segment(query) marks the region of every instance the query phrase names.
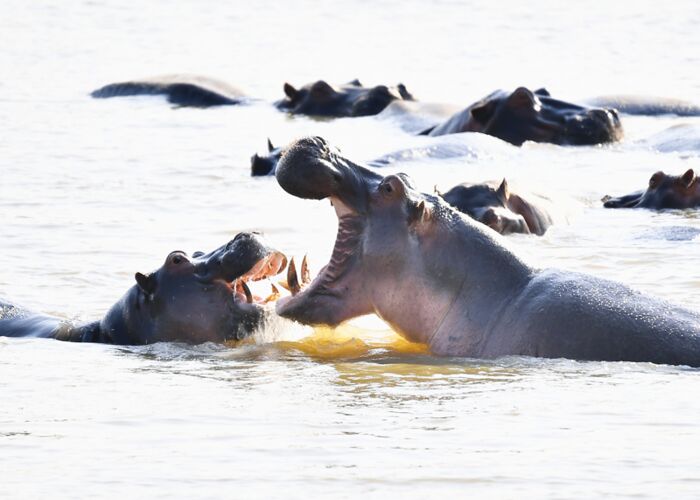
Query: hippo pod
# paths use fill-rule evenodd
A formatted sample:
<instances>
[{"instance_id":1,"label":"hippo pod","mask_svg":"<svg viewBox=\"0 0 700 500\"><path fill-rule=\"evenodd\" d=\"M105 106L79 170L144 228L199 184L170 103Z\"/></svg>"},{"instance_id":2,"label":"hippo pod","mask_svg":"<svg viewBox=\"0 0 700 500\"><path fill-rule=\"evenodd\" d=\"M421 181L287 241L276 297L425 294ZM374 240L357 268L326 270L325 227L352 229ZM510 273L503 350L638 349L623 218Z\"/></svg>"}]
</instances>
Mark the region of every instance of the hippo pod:
<instances>
[{"instance_id":1,"label":"hippo pod","mask_svg":"<svg viewBox=\"0 0 700 500\"><path fill-rule=\"evenodd\" d=\"M623 137L622 127L617 112L613 109L591 108L581 106L552 98L546 89L538 89L533 92L525 87L520 87L510 93L501 90L496 91L454 115L441 124L426 130L421 134L434 136L464 132L479 132L497 137L512 144L519 146L528 141L551 143L561 145L593 145L617 141Z\"/></svg>"},{"instance_id":2,"label":"hippo pod","mask_svg":"<svg viewBox=\"0 0 700 500\"><path fill-rule=\"evenodd\" d=\"M630 208L665 209L684 209L700 207L700 182L696 176L693 169L689 169L681 176L668 175L661 171L654 173L649 180L648 186L645 190L614 198L606 195L602 200L605 208Z\"/></svg>"},{"instance_id":3,"label":"hippo pod","mask_svg":"<svg viewBox=\"0 0 700 500\"><path fill-rule=\"evenodd\" d=\"M251 233L240 233L227 244L207 254L196 252L189 258L182 250L170 253L161 267L148 275L136 272L135 283L120 300L116 302L101 320L81 325L74 325L54 317L29 313L9 304L0 303L0 336L19 337L25 336L51 338L68 341L93 342L128 345L147 344L162 341L178 341L194 343L240 340L250 335L271 311L263 305L269 300L253 296L246 282L255 281L278 274L286 267L286 257L280 252L266 246L258 235Z\"/></svg>"},{"instance_id":4,"label":"hippo pod","mask_svg":"<svg viewBox=\"0 0 700 500\"><path fill-rule=\"evenodd\" d=\"M501 183L489 182L478 184L463 183L454 187L443 194L438 193L448 204L501 234L505 235L514 233L543 235L552 224L552 218L542 204L537 203L511 191L506 180L504 178Z\"/></svg>"},{"instance_id":5,"label":"hippo pod","mask_svg":"<svg viewBox=\"0 0 700 500\"><path fill-rule=\"evenodd\" d=\"M403 84L399 84L395 87L380 85L373 87L364 87L357 79L345 84L336 86L332 86L323 80L308 84L298 89L288 83L284 83L284 92L286 97L276 102L275 106L279 109L290 113L328 117L354 117L376 115L386 108L392 102L398 100L413 100L413 96L409 93Z\"/></svg>"},{"instance_id":6,"label":"hippo pod","mask_svg":"<svg viewBox=\"0 0 700 500\"><path fill-rule=\"evenodd\" d=\"M518 355L585 360L633 361L700 366L700 314L631 290L618 283L578 273L533 269L507 247L503 238L450 207L439 197L418 192L406 174L381 176L333 152L321 137L302 139L292 144L279 162L276 178L283 189L296 197L311 199L330 199L339 220L337 235L330 261L310 283L277 302L276 310L279 315L307 324L333 326L357 316L375 313L408 340L427 344L434 354L485 358Z\"/></svg>"},{"instance_id":7,"label":"hippo pod","mask_svg":"<svg viewBox=\"0 0 700 500\"><path fill-rule=\"evenodd\" d=\"M245 96L242 91L224 82L206 77L190 75L168 75L139 80L133 80L109 84L92 92L91 96L95 98L106 98L126 96L151 95L164 95L170 103L185 107L208 107L224 105L235 105L245 102Z\"/></svg>"}]
</instances>

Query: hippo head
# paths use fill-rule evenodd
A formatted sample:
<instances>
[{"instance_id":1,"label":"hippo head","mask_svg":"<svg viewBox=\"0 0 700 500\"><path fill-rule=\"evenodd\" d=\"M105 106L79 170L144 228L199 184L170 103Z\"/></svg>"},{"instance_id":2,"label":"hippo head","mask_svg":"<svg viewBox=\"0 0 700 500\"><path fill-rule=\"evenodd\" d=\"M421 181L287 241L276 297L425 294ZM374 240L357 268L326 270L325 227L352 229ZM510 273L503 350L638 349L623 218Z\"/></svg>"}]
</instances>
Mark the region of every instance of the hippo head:
<instances>
[{"instance_id":1,"label":"hippo head","mask_svg":"<svg viewBox=\"0 0 700 500\"><path fill-rule=\"evenodd\" d=\"M256 153L251 158L251 176L263 176L274 175L279 160L284 148L280 147L274 147L269 138L268 139L268 154L261 156Z\"/></svg>"},{"instance_id":2,"label":"hippo head","mask_svg":"<svg viewBox=\"0 0 700 500\"><path fill-rule=\"evenodd\" d=\"M475 224L454 210L438 197L417 192L408 176L401 174L383 177L340 156L320 137L301 139L291 145L280 161L276 176L281 187L294 196L316 200L328 198L333 206L339 221L336 240L330 261L309 284L300 286L293 265L289 266L291 297L284 297L277 302L276 309L279 315L307 324L324 324L333 326L354 317L374 312L408 338L421 341L422 332L433 332L451 305L463 279L454 265L462 265L460 255L455 255L442 237L458 238L458 231L451 231L455 224ZM477 229L481 238L485 238L486 229ZM411 308L405 305L418 302L422 305Z\"/></svg>"},{"instance_id":3,"label":"hippo head","mask_svg":"<svg viewBox=\"0 0 700 500\"><path fill-rule=\"evenodd\" d=\"M603 200L605 208L637 208L660 209L681 209L692 208L700 206L700 182L696 176L693 169L689 169L680 176L668 175L661 171L654 173L651 177L646 190L615 198L605 196Z\"/></svg>"},{"instance_id":4,"label":"hippo head","mask_svg":"<svg viewBox=\"0 0 700 500\"><path fill-rule=\"evenodd\" d=\"M322 80L320 80L297 89L289 83L284 83L285 98L275 103L278 109L297 114L331 117L351 117L377 115L394 100L414 100L403 84L399 84L395 87L388 87L384 85L379 85L371 88L365 87L357 80L338 86L333 86Z\"/></svg>"},{"instance_id":5,"label":"hippo head","mask_svg":"<svg viewBox=\"0 0 700 500\"><path fill-rule=\"evenodd\" d=\"M135 273L136 283L105 317L101 326L103 331L126 337L113 340L117 343L130 344L149 343L161 341L180 341L194 343L210 341L218 342L242 339L251 334L265 317L264 300L253 296L246 282L255 281L277 274L286 267L286 257L280 252L266 246L258 234L241 232L227 244L209 253L195 252L191 257L181 251L170 252L161 268L149 274Z\"/></svg>"},{"instance_id":6,"label":"hippo head","mask_svg":"<svg viewBox=\"0 0 700 500\"><path fill-rule=\"evenodd\" d=\"M468 108L467 122L464 131L480 132L497 137L515 145L521 145L526 141L542 142L563 145L592 145L617 141L622 138L622 127L616 110L610 109L584 107L553 98L546 89L539 89L534 92L524 87L520 87L511 93L503 91L496 91Z\"/></svg>"},{"instance_id":7,"label":"hippo head","mask_svg":"<svg viewBox=\"0 0 700 500\"><path fill-rule=\"evenodd\" d=\"M525 219L522 215L513 211L509 205L510 194L507 182L504 178L498 186L492 183L472 184L465 183L458 185L441 195L444 200L452 206L476 220L500 233L505 235L515 233L529 234L531 232Z\"/></svg>"}]
</instances>

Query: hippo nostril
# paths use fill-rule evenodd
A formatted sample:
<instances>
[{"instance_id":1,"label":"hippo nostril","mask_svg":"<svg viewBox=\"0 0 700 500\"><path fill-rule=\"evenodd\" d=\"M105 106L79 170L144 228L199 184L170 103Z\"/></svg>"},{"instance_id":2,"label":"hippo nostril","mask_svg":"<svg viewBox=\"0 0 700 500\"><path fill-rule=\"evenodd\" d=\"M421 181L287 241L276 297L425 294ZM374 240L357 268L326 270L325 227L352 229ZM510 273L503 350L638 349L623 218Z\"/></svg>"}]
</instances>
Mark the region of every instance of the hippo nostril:
<instances>
[{"instance_id":1,"label":"hippo nostril","mask_svg":"<svg viewBox=\"0 0 700 500\"><path fill-rule=\"evenodd\" d=\"M589 116L600 121L608 122L611 121L612 114L607 111L608 110L598 109L593 109L589 111Z\"/></svg>"}]
</instances>

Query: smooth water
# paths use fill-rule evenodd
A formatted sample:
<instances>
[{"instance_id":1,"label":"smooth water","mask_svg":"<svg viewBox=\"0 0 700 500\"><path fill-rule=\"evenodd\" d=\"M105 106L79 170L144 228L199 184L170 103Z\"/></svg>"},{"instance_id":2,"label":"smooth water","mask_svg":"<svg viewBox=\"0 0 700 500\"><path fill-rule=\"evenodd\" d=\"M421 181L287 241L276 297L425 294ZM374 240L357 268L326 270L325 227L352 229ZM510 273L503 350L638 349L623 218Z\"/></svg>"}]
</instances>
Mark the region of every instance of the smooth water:
<instances>
[{"instance_id":1,"label":"smooth water","mask_svg":"<svg viewBox=\"0 0 700 500\"><path fill-rule=\"evenodd\" d=\"M278 144L306 134L323 135L354 160L368 160L400 150L399 160L383 172L408 171L423 189L448 188L457 182L508 177L511 183L557 199L564 220L542 238L514 236L509 244L537 265L563 267L618 280L689 307L700 307L700 218L696 212L603 211L599 198L642 188L655 170L677 173L700 166L700 119L623 117L627 135L621 144L576 149L530 143L519 149L478 134L435 140L460 154L431 159L429 139L410 136L392 119L367 118L320 121L280 114L263 101L279 98L283 81L299 84L320 78L339 83L358 77L367 84L404 82L420 100L468 104L496 88L547 86L554 96L574 99L612 93L659 95L700 101L700 9L695 2L426 2L414 1L334 2L36 1L5 0L0 18L0 224L0 295L38 311L79 319L97 319L132 283L134 272L156 269L171 250L210 250L243 229L263 230L274 245L299 258L308 251L315 270L328 260L337 224L330 206L285 196L272 178L249 178L249 156L265 149L267 136ZM464 496L501 498L696 497L700 487L699 372L682 367L512 358L490 362L432 357L421 347L401 341L376 319L363 319L334 333L274 324L251 343L235 347L162 344L137 348L0 338L0 497L49 497L387 497ZM264 100L251 106L214 109L174 109L159 97L90 100L88 92L111 81L176 72L199 73L223 79Z\"/></svg>"}]
</instances>

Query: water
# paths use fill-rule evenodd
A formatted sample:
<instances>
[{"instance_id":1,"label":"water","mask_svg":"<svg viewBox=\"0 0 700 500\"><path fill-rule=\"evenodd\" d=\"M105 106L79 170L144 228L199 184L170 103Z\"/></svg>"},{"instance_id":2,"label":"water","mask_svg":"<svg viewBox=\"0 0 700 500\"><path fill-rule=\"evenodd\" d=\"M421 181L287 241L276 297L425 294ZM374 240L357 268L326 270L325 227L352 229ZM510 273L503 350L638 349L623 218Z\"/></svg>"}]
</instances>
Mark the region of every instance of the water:
<instances>
[{"instance_id":1,"label":"water","mask_svg":"<svg viewBox=\"0 0 700 500\"><path fill-rule=\"evenodd\" d=\"M207 110L173 109L160 98L89 100L87 92L113 80L186 71L222 78L267 101L279 98L284 80L298 85L321 77L338 83L357 77L367 84L404 82L419 99L467 104L496 88L545 86L556 96L573 99L611 93L639 93L699 100L700 9L692 2L580 3L536 2L322 2L155 2L127 5L117 1L30 2L3 2L0 98L0 220L2 224L0 294L33 309L76 319L98 318L132 283L134 272L157 268L170 250L210 250L243 229L263 230L273 244L298 257L308 252L315 270L328 260L335 232L336 218L328 205L286 197L272 179L250 179L249 156L265 149L268 135L277 144L305 134L324 135L352 158L365 161L403 149L402 159L382 171L407 171L425 191L464 181L507 177L512 184L558 198L566 219L541 238L511 237L510 245L537 265L562 267L615 279L689 307L700 305L700 279L695 271L700 248L700 218L693 212L605 211L598 199L642 188L655 170L677 173L698 165L698 119L625 117L626 140L614 146L577 149L531 144L519 149L479 136L448 139L462 155L440 160L421 153L429 142L403 133L396 122L371 118L324 121L286 117L265 104ZM563 360L508 359L489 362L431 357L423 348L399 340L376 319L364 319L335 333L281 328L262 333L254 343L236 347L167 345L133 348L0 338L0 497L222 497L358 497L470 495L477 497L697 497L700 435L697 371L684 368L625 363L581 363Z\"/></svg>"}]
</instances>

